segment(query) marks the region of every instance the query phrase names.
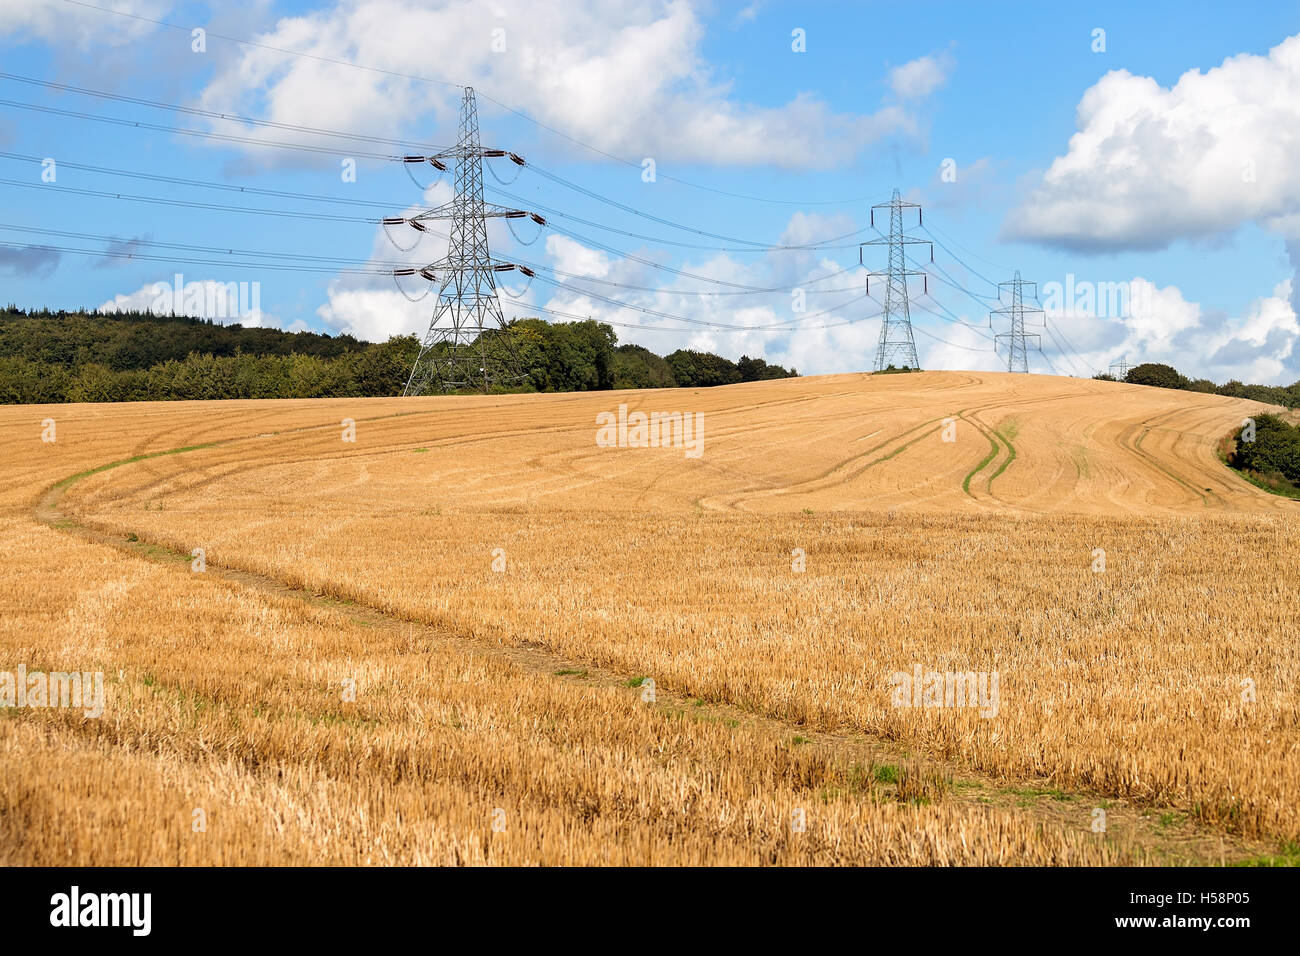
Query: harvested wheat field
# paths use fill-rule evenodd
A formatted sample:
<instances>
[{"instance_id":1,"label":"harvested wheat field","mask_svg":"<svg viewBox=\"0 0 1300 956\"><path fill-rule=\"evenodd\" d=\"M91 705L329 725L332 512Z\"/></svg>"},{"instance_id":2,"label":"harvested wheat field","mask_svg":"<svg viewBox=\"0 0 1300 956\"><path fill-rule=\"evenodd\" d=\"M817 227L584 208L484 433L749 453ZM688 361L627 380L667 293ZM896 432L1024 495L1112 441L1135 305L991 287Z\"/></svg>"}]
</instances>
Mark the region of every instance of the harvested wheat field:
<instances>
[{"instance_id":1,"label":"harvested wheat field","mask_svg":"<svg viewBox=\"0 0 1300 956\"><path fill-rule=\"evenodd\" d=\"M103 671L103 716L66 708L0 708L0 862L11 864L1103 864L1233 862L1288 855L1300 837L1300 504L1254 488L1217 460L1216 443L1264 405L1217 396L1057 377L935 372L792 379L708 389L482 397L7 407L0 411L5 523L0 533L1 669ZM640 447L637 412L683 412L693 431L673 447Z\"/></svg>"}]
</instances>

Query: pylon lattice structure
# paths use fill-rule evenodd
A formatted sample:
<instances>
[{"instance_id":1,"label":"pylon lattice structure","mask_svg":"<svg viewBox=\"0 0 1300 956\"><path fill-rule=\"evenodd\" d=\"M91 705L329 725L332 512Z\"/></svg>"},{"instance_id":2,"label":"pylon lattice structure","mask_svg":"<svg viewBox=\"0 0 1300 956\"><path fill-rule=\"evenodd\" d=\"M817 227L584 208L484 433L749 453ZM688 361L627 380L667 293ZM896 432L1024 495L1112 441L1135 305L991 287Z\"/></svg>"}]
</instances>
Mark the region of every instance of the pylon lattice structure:
<instances>
[{"instance_id":1,"label":"pylon lattice structure","mask_svg":"<svg viewBox=\"0 0 1300 956\"><path fill-rule=\"evenodd\" d=\"M408 396L465 389L490 390L493 386L513 384L523 379L519 361L507 329L496 290L495 274L518 268L531 278L532 271L492 257L488 249L487 218L521 218L529 214L483 201L483 159L507 156L521 166L523 159L499 149L485 149L480 145L476 102L473 87L464 88L457 146L428 157L408 157L406 161L426 161L442 170L450 160L455 163L455 196L451 202L407 219L385 220L406 223L423 232L423 223L433 220L450 220L448 256L425 267L419 274L428 281L439 281L438 302L403 393ZM543 226L545 221L534 214L533 219Z\"/></svg>"},{"instance_id":2,"label":"pylon lattice structure","mask_svg":"<svg viewBox=\"0 0 1300 956\"><path fill-rule=\"evenodd\" d=\"M862 259L861 245L886 245L888 249L887 269L882 272L868 272L866 292L870 296L870 278L883 276L886 280L880 336L873 371L883 371L890 367L920 369L911 324L907 282L908 276L922 276L928 294L928 278L924 272L907 269L906 247L910 244L930 244L927 240L907 236L903 229L903 210L917 208L919 224L922 216L920 204L902 201L899 190L895 188L890 202L871 206L871 223L874 228L874 210L890 209L890 228L888 236L860 244L860 263ZM933 261L933 248L931 244L931 261Z\"/></svg>"},{"instance_id":3,"label":"pylon lattice structure","mask_svg":"<svg viewBox=\"0 0 1300 956\"><path fill-rule=\"evenodd\" d=\"M1041 351L1041 336L1037 333L1026 333L1026 315L1043 315L1045 325L1045 312L1041 308L1025 306L1024 287L1033 287L1029 297L1037 299L1036 283L1023 280L1016 269L1013 279L999 283L999 301L1004 301L1004 290L1009 294L1010 304L989 313L991 328L994 316L1003 315L1010 317L1010 328L1008 332L995 335L995 352L999 343L1006 343L1007 372L1028 373L1028 357L1027 338L1037 339L1036 347Z\"/></svg>"},{"instance_id":4,"label":"pylon lattice structure","mask_svg":"<svg viewBox=\"0 0 1300 956\"><path fill-rule=\"evenodd\" d=\"M1122 355L1117 362L1113 363L1109 366L1109 374L1114 378L1120 381L1124 381L1132 366L1126 362L1126 355Z\"/></svg>"}]
</instances>

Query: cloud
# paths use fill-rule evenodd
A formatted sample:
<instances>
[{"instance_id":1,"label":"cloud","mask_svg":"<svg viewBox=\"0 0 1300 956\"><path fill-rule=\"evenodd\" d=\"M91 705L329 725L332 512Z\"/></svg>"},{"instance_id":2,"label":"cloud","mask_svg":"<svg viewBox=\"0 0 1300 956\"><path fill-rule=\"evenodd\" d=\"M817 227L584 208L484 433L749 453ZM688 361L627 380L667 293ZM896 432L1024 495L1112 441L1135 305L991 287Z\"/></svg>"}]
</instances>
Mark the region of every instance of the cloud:
<instances>
[{"instance_id":1,"label":"cloud","mask_svg":"<svg viewBox=\"0 0 1300 956\"><path fill-rule=\"evenodd\" d=\"M328 285L326 301L315 313L334 333L351 335L366 341L384 341L392 336L410 334L422 335L428 326L436 305L437 288L419 277L365 276L348 274L335 277ZM378 268L391 268L397 265L429 265L448 253L447 223L433 222L424 234L401 227L391 227L391 233L380 227L375 230L368 263ZM400 212L405 216L443 205L453 197L453 188L445 177L426 189L420 202ZM499 220L489 220L489 248L496 252L506 240ZM402 244L399 249L393 240Z\"/></svg>"},{"instance_id":2,"label":"cloud","mask_svg":"<svg viewBox=\"0 0 1300 956\"><path fill-rule=\"evenodd\" d=\"M1061 371L1088 375L1107 368L1123 354L1130 363L1159 362L1170 364L1189 377L1208 378L1219 383L1232 379L1261 384L1289 384L1300 379L1300 356L1296 349L1300 326L1293 304L1292 280L1283 280L1267 295L1250 301L1239 316L1230 316L1188 300L1176 285L1160 287L1146 279L1137 276L1131 280L1126 313L1078 317L1070 314L1068 307L1056 307L1044 296L1050 326L1065 336L1080 354L1053 360ZM1103 314L1126 311L1098 308ZM1044 334L1045 349L1052 338ZM1095 300L1100 307L1100 293Z\"/></svg>"},{"instance_id":3,"label":"cloud","mask_svg":"<svg viewBox=\"0 0 1300 956\"><path fill-rule=\"evenodd\" d=\"M931 322L916 326L917 315L913 314L915 340L922 369L955 369L993 371L1006 371L1006 358L993 352L987 334L965 325ZM1032 351L1030 357L1030 370L1037 372L1047 371L1045 367L1036 367ZM961 314L960 318L967 323L976 324L980 317ZM943 324L932 331L928 326Z\"/></svg>"},{"instance_id":4,"label":"cloud","mask_svg":"<svg viewBox=\"0 0 1300 956\"><path fill-rule=\"evenodd\" d=\"M20 41L30 39L45 41L57 46L71 44L83 49L106 45L119 46L129 44L156 28L152 23L104 13L71 4L52 2L48 0L5 0L0 6L0 37L11 37ZM101 0L100 5L121 12L154 19L162 18L173 5L169 0Z\"/></svg>"},{"instance_id":5,"label":"cloud","mask_svg":"<svg viewBox=\"0 0 1300 956\"><path fill-rule=\"evenodd\" d=\"M265 48L242 48L238 57L222 65L202 94L203 107L252 113L277 122L389 134L394 130L428 130L430 115L449 126L455 122L463 83L471 84L570 136L633 161L652 156L658 161L806 168L827 168L850 161L868 146L890 136L916 134L917 122L905 107L892 103L866 114L836 112L814 94L800 93L783 105L767 106L736 100L728 81L715 75L703 52L704 26L688 0L610 6L593 0L504 0L490 7L470 0L342 0L322 11L280 19L258 42L327 58L382 65L387 72L369 72L315 59L287 56ZM911 68L903 85L914 94L933 81L934 66ZM432 74L453 81L441 86L393 74ZM500 111L482 95L479 106L486 125ZM270 135L253 128L246 136Z\"/></svg>"},{"instance_id":6,"label":"cloud","mask_svg":"<svg viewBox=\"0 0 1300 956\"><path fill-rule=\"evenodd\" d=\"M945 52L920 57L891 70L888 79L890 87L895 94L905 100L916 100L928 97L945 83L950 75L955 64L951 55Z\"/></svg>"},{"instance_id":7,"label":"cloud","mask_svg":"<svg viewBox=\"0 0 1300 956\"><path fill-rule=\"evenodd\" d=\"M0 247L0 271L5 271L17 276L42 278L51 274L57 267L61 259L60 253L54 249L37 246L27 246L19 248Z\"/></svg>"},{"instance_id":8,"label":"cloud","mask_svg":"<svg viewBox=\"0 0 1300 956\"><path fill-rule=\"evenodd\" d=\"M1110 72L1084 93L1077 110L1076 129L1066 154L1055 159L1025 202L1007 215L1002 235L1077 251L1103 251L1163 248L1178 239L1220 237L1246 222L1257 222L1283 235L1300 236L1300 165L1294 161L1300 149L1300 36L1293 36L1263 55L1240 54L1205 72L1187 71L1170 89L1124 70Z\"/></svg>"},{"instance_id":9,"label":"cloud","mask_svg":"<svg viewBox=\"0 0 1300 956\"><path fill-rule=\"evenodd\" d=\"M108 242L105 249L105 256L96 260L93 267L97 269L106 269L119 267L127 264L131 261L127 257L131 256L145 248L145 241L139 237L125 240L113 239Z\"/></svg>"},{"instance_id":10,"label":"cloud","mask_svg":"<svg viewBox=\"0 0 1300 956\"><path fill-rule=\"evenodd\" d=\"M609 255L602 251L588 248L574 240L562 235L552 234L547 236L545 248L555 267L561 271L583 276L602 278L608 275L611 269L611 263Z\"/></svg>"}]
</instances>

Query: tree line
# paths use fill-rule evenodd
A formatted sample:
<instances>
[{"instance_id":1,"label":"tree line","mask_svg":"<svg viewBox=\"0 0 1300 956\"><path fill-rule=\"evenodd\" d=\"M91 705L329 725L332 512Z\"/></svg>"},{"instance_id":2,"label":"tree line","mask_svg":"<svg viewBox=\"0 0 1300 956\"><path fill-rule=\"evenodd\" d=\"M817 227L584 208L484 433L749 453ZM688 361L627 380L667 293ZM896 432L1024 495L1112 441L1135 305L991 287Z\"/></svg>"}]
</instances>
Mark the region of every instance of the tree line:
<instances>
[{"instance_id":1,"label":"tree line","mask_svg":"<svg viewBox=\"0 0 1300 956\"><path fill-rule=\"evenodd\" d=\"M1169 365L1161 363L1144 363L1130 368L1122 381L1127 383L1199 392L1253 400L1268 404L1280 405L1289 408L1300 407L1300 380L1288 386L1271 386L1244 384L1237 380L1231 380L1220 386L1207 379L1190 379ZM1100 380L1116 381L1113 375L1103 373L1093 377Z\"/></svg>"},{"instance_id":2,"label":"tree line","mask_svg":"<svg viewBox=\"0 0 1300 956\"><path fill-rule=\"evenodd\" d=\"M13 404L203 399L400 396L420 346L415 336L395 336L382 343L365 342L352 336L227 325L193 317L155 315L147 312L23 311L11 305L0 313L0 403ZM578 391L631 388L699 387L795 376L797 372L745 355L735 362L712 353L680 349L663 357L639 345L620 345L610 325L593 320L559 324L528 317L511 322L505 332L519 360L524 379L513 391Z\"/></svg>"}]
</instances>

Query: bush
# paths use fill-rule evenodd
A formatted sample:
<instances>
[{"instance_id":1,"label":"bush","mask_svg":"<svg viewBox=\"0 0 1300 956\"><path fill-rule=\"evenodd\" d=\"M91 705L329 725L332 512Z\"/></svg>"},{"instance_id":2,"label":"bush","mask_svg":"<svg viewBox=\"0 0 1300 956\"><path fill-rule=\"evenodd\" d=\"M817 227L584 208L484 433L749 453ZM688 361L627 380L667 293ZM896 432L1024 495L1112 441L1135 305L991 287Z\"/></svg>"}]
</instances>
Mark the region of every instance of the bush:
<instances>
[{"instance_id":1,"label":"bush","mask_svg":"<svg viewBox=\"0 0 1300 956\"><path fill-rule=\"evenodd\" d=\"M1144 363L1130 369L1125 378L1126 383L1174 389L1189 389L1192 383L1171 366L1161 363Z\"/></svg>"},{"instance_id":2,"label":"bush","mask_svg":"<svg viewBox=\"0 0 1300 956\"><path fill-rule=\"evenodd\" d=\"M1235 452L1232 463L1237 467L1253 471L1265 476L1281 475L1293 484L1300 484L1300 427L1291 426L1276 415L1264 414L1255 417L1255 441L1245 441L1245 428L1237 436Z\"/></svg>"}]
</instances>

